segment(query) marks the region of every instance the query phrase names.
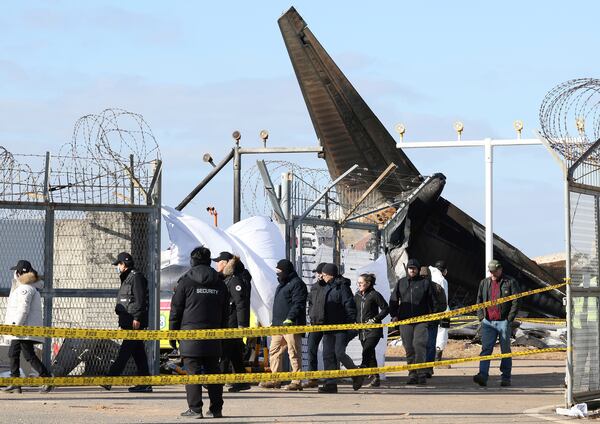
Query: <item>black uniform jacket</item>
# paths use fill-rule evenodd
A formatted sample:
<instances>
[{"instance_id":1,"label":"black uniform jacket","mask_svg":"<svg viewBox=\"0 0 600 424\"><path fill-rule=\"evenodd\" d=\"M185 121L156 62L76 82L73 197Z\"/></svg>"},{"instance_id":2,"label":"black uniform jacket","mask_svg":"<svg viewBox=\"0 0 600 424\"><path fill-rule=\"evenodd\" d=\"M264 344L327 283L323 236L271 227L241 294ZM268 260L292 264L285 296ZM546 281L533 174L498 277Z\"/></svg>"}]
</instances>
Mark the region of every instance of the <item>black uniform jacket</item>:
<instances>
[{"instance_id":1,"label":"black uniform jacket","mask_svg":"<svg viewBox=\"0 0 600 424\"><path fill-rule=\"evenodd\" d=\"M134 269L130 268L120 274L121 285L117 295L117 303L115 310L118 316L119 327L123 329L133 329L133 320L140 321L140 329L148 327L148 285L147 280L142 273Z\"/></svg>"},{"instance_id":2,"label":"black uniform jacket","mask_svg":"<svg viewBox=\"0 0 600 424\"><path fill-rule=\"evenodd\" d=\"M227 328L228 321L229 301L228 290L219 273L209 266L205 265L199 265L192 268L179 279L171 302L170 325L170 330L208 329ZM180 353L182 357L189 357L220 356L222 352L221 340L180 340Z\"/></svg>"}]
</instances>

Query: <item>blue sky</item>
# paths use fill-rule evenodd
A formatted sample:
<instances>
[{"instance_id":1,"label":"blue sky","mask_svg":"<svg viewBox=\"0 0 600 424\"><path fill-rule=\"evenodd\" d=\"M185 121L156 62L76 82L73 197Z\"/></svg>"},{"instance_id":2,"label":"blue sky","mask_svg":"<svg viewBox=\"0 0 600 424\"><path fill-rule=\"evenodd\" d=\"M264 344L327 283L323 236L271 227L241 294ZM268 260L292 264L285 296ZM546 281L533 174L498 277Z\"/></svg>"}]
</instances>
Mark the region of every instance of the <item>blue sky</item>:
<instances>
[{"instance_id":1,"label":"blue sky","mask_svg":"<svg viewBox=\"0 0 600 424\"><path fill-rule=\"evenodd\" d=\"M269 2L25 1L4 3L0 23L0 144L13 152L42 153L47 150L56 151L71 138L73 124L81 116L115 106L143 114L158 139L165 162L163 201L175 206L209 170L201 155L209 150L218 161L231 146L231 131L240 129L245 146L258 145L258 131L265 128L271 132L270 145L316 145L316 138L275 20L293 3ZM600 37L596 22L600 7L596 2L518 1L496 2L298 1L293 4L328 51L389 130L399 121L407 126L407 140L452 139L452 123L459 118L466 124L463 138L513 137L512 121L524 120L526 137L539 126L537 114L544 95L559 82L578 77L595 77L600 60L594 52ZM563 212L561 176L558 166L542 147L497 150L495 174L495 232L533 257L563 250ZM443 172L448 178L444 196L479 220L483 220L483 151L462 149L453 151L410 151L406 152L423 174ZM209 219L205 207L212 204L219 210L222 224L231 222L231 172L218 176L185 211ZM309 156L303 162L323 167L323 162Z\"/></svg>"}]
</instances>

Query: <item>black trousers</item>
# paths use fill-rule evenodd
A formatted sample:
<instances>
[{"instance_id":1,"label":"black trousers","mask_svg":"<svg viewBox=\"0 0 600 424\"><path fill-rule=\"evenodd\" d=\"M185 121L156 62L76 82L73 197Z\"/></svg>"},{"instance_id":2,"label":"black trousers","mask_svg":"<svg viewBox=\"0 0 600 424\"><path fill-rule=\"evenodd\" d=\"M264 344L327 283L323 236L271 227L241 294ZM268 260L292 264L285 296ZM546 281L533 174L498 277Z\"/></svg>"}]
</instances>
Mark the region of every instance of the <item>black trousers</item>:
<instances>
[{"instance_id":1,"label":"black trousers","mask_svg":"<svg viewBox=\"0 0 600 424\"><path fill-rule=\"evenodd\" d=\"M130 357L133 357L139 375L143 375L145 376L150 375L147 357L143 340L123 340L118 353L117 357L112 365L111 365L107 374L109 376L116 376L121 375Z\"/></svg>"},{"instance_id":2,"label":"black trousers","mask_svg":"<svg viewBox=\"0 0 600 424\"><path fill-rule=\"evenodd\" d=\"M244 345L242 339L224 339L222 342L222 349L223 349L220 367L222 373L230 373L230 363L233 368L235 373L245 373L246 371L243 359Z\"/></svg>"},{"instance_id":3,"label":"black trousers","mask_svg":"<svg viewBox=\"0 0 600 424\"><path fill-rule=\"evenodd\" d=\"M308 334L308 338L307 342L308 346L308 371L318 371L318 347L323 337L324 332L312 332Z\"/></svg>"},{"instance_id":4,"label":"black trousers","mask_svg":"<svg viewBox=\"0 0 600 424\"><path fill-rule=\"evenodd\" d=\"M26 361L30 363L33 369L42 377L46 377L50 376L50 373L34 352L34 345L36 342L29 340L23 340L13 339L10 344L8 354L10 361L10 367L11 377L20 377L20 356L22 352Z\"/></svg>"},{"instance_id":5,"label":"black trousers","mask_svg":"<svg viewBox=\"0 0 600 424\"><path fill-rule=\"evenodd\" d=\"M346 347L349 341L347 331L332 331L323 333L323 361L325 370L332 370L339 369L339 362L347 369L353 369L357 367L352 360L346 353ZM336 384L337 379L327 379L325 384Z\"/></svg>"},{"instance_id":6,"label":"black trousers","mask_svg":"<svg viewBox=\"0 0 600 424\"><path fill-rule=\"evenodd\" d=\"M362 347L362 359L361 368L373 368L377 367L376 351L376 347L380 341L380 337L369 337L361 341Z\"/></svg>"},{"instance_id":7,"label":"black trousers","mask_svg":"<svg viewBox=\"0 0 600 424\"><path fill-rule=\"evenodd\" d=\"M219 374L219 357L184 357L184 364L188 372L193 375L200 374ZM190 384L185 386L188 407L195 412L202 412L203 401L202 400L202 384ZM223 384L209 384L207 386L210 403L209 410L213 412L221 412L223 405Z\"/></svg>"},{"instance_id":8,"label":"black trousers","mask_svg":"<svg viewBox=\"0 0 600 424\"><path fill-rule=\"evenodd\" d=\"M428 338L428 324L425 322L421 323L404 325L400 325L400 331L403 347L405 348L407 364L415 364L424 363L426 360L426 349ZM427 370L423 369L409 371L409 375L424 378Z\"/></svg>"}]
</instances>

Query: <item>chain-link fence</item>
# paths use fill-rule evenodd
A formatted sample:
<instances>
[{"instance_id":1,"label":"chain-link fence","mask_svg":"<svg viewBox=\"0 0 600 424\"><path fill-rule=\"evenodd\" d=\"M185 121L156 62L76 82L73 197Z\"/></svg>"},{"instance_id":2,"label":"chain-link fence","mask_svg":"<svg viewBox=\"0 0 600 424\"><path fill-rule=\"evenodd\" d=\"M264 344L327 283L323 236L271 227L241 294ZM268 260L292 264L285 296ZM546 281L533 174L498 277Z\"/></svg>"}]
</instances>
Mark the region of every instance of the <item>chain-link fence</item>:
<instances>
[{"instance_id":1,"label":"chain-link fence","mask_svg":"<svg viewBox=\"0 0 600 424\"><path fill-rule=\"evenodd\" d=\"M111 263L119 252L126 251L132 254L136 268L147 277L149 296L149 329L159 329L160 211L160 160L141 163L132 157L125 164L118 160L91 159L66 157L52 157L48 154L44 157L27 157L11 156L11 160L0 163L0 213L0 316L5 316L6 300L13 284L13 273L8 269L21 259L28 259L43 277L45 287L42 291L44 326L118 329L115 311L116 294L122 282ZM92 375L105 374L119 347L118 341L106 340L46 339L43 351L44 363L50 364L55 375ZM151 370L158 371L158 341L146 343ZM28 162L28 167L22 167L19 163ZM40 170L31 165L37 161ZM133 371L130 365L126 373Z\"/></svg>"}]
</instances>

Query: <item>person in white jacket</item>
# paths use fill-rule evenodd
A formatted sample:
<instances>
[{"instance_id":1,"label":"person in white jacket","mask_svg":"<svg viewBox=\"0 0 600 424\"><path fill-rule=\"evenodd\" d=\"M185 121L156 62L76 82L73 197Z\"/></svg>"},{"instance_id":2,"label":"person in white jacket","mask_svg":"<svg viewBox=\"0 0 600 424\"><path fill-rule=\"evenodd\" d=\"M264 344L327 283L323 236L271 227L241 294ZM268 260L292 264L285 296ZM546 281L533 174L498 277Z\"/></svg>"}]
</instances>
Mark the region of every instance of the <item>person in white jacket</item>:
<instances>
[{"instance_id":1,"label":"person in white jacket","mask_svg":"<svg viewBox=\"0 0 600 424\"><path fill-rule=\"evenodd\" d=\"M426 362L441 361L441 356L448 340L448 329L444 323L430 322L428 328L428 340L427 347ZM447 269L445 261L441 260L438 260L433 267L429 267L432 282L438 284L444 292L446 299L446 303L448 303L448 283L445 277L447 274ZM427 370L427 377L430 378L433 374L433 368ZM449 307L445 309L448 311Z\"/></svg>"},{"instance_id":2,"label":"person in white jacket","mask_svg":"<svg viewBox=\"0 0 600 424\"><path fill-rule=\"evenodd\" d=\"M43 281L28 260L19 260L16 266L10 269L15 272L15 280L8 299L5 319L4 323L8 325L25 326L43 326L41 303L41 297L39 292L43 287ZM43 338L32 336L9 336L10 344L8 355L10 360L11 377L20 377L20 357L21 353L41 377L49 377L51 374L34 352L34 344L43 342ZM9 393L15 392L22 393L21 386L11 385L1 390ZM39 390L43 393L51 391L53 386L45 385Z\"/></svg>"}]
</instances>

